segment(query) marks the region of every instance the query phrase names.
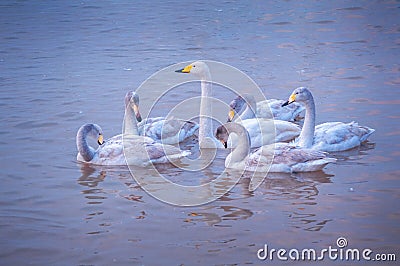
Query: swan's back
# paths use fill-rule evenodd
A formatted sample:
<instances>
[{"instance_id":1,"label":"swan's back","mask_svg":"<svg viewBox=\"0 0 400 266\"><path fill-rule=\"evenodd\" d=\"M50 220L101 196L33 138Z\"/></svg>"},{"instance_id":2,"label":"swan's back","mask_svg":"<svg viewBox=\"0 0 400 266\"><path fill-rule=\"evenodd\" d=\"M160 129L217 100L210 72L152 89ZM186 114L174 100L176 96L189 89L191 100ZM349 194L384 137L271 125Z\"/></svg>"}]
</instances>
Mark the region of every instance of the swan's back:
<instances>
[{"instance_id":1,"label":"swan's back","mask_svg":"<svg viewBox=\"0 0 400 266\"><path fill-rule=\"evenodd\" d=\"M342 151L346 150L351 149L358 146L368 138L375 130L371 128L364 126L360 126L355 121L349 123L337 122L329 122L321 124L315 127L314 140L313 145L313 149L315 149L329 152Z\"/></svg>"},{"instance_id":2,"label":"swan's back","mask_svg":"<svg viewBox=\"0 0 400 266\"><path fill-rule=\"evenodd\" d=\"M178 119L167 119L159 117L154 119L147 119L146 122L139 125L139 134L145 136L149 137L153 139L158 142L165 144L176 144L181 142L189 137L194 135L199 126L196 122L189 121Z\"/></svg>"},{"instance_id":3,"label":"swan's back","mask_svg":"<svg viewBox=\"0 0 400 266\"><path fill-rule=\"evenodd\" d=\"M170 145L164 145L156 142L150 138L142 136L135 136L132 135L128 136L124 136L124 155L126 158L126 162L130 165L134 165L145 166L151 163L167 163L174 160L184 157L191 153L188 151L182 151L178 148Z\"/></svg>"},{"instance_id":4,"label":"swan's back","mask_svg":"<svg viewBox=\"0 0 400 266\"><path fill-rule=\"evenodd\" d=\"M120 134L109 139L95 151L95 154L93 158L89 163L97 165L106 165L111 166L130 165L145 166L151 163L164 163L181 158L190 154L190 151L183 151L171 145L162 145L147 137L134 135L124 135ZM82 158L82 160L77 159L80 161L85 162Z\"/></svg>"},{"instance_id":5,"label":"swan's back","mask_svg":"<svg viewBox=\"0 0 400 266\"><path fill-rule=\"evenodd\" d=\"M292 121L299 120L304 117L305 108L302 104L296 103L282 107L285 102L284 100L274 99L267 100L261 101L257 103L257 111L256 116L260 118L271 118L271 112L274 119L282 120L287 121Z\"/></svg>"},{"instance_id":6,"label":"swan's back","mask_svg":"<svg viewBox=\"0 0 400 266\"><path fill-rule=\"evenodd\" d=\"M242 120L241 123L249 134L251 141L251 148L256 148L273 143L278 142L285 142L290 141L299 136L301 130L299 126L293 123L287 121L268 119L251 118L251 119ZM228 147L236 147L238 142L236 134L230 134L228 141Z\"/></svg>"},{"instance_id":7,"label":"swan's back","mask_svg":"<svg viewBox=\"0 0 400 266\"><path fill-rule=\"evenodd\" d=\"M92 164L99 165L126 165L125 158L123 152L122 135L117 135L110 139L106 140L104 144L101 147L100 145L96 151L95 151L93 159L89 162Z\"/></svg>"},{"instance_id":8,"label":"swan's back","mask_svg":"<svg viewBox=\"0 0 400 266\"><path fill-rule=\"evenodd\" d=\"M287 121L281 120L279 120L275 119L274 121L276 138L276 142L286 142L290 141L294 139L298 136L300 135L301 129L299 125Z\"/></svg>"},{"instance_id":9,"label":"swan's back","mask_svg":"<svg viewBox=\"0 0 400 266\"><path fill-rule=\"evenodd\" d=\"M283 172L308 172L321 170L329 163L335 162L336 159L327 157L326 153L310 149L301 148L285 143L276 143L270 145L262 146L248 157L246 164L250 171L256 171ZM273 161L271 165L271 157Z\"/></svg>"}]
</instances>

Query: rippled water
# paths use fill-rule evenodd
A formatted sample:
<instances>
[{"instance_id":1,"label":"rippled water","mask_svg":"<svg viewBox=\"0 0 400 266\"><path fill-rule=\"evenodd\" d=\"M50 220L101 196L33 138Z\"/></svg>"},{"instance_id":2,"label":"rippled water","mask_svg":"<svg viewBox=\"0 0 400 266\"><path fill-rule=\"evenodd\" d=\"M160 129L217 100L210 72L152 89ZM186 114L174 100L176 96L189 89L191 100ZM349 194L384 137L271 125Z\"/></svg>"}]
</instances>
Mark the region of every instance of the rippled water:
<instances>
[{"instance_id":1,"label":"rippled water","mask_svg":"<svg viewBox=\"0 0 400 266\"><path fill-rule=\"evenodd\" d=\"M199 2L165 1L161 3L121 1L109 2L87 1L1 1L0 6L0 122L1 185L0 190L0 265L30 264L41 265L104 265L117 264L173 265L268 264L258 260L256 253L265 243L274 248L326 248L330 245L334 246L338 237L346 237L351 248L369 248L376 252L399 254L400 212L398 206L400 191L399 145L400 30L399 3L395 1L297 1ZM127 168L108 168L84 166L76 163L75 135L79 126L87 122L95 122L101 125L107 137L120 133L123 116L123 97L128 89L134 89L155 72L174 63L198 59L206 59L224 62L244 71L261 87L268 98L287 98L294 87L307 86L313 91L317 104L317 122L353 120L376 129L369 142L358 149L336 154L339 162L328 166L324 172L296 175L270 175L254 193L248 190L249 179L244 177L234 189L216 201L197 207L175 207L161 202L146 194L133 180ZM195 183L212 178L214 172L183 173L167 167L164 171L174 180L191 180ZM166 113L176 100L199 95L197 86L188 86L184 94L170 94L158 111ZM220 151L217 157L214 170L222 169L226 151ZM215 96L228 103L231 96L217 91ZM150 92L140 95L144 103ZM142 113L150 111L143 104Z\"/></svg>"}]
</instances>

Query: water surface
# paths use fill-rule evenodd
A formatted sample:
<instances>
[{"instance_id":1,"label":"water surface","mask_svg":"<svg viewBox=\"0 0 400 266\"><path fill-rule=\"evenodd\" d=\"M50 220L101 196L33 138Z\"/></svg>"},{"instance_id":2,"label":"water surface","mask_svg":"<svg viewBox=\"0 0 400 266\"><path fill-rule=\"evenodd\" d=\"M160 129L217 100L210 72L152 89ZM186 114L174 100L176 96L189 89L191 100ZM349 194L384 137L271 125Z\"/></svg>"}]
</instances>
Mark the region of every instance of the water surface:
<instances>
[{"instance_id":1,"label":"water surface","mask_svg":"<svg viewBox=\"0 0 400 266\"><path fill-rule=\"evenodd\" d=\"M0 5L0 122L1 185L0 190L0 265L32 264L37 265L108 265L112 264L147 265L260 265L255 252L265 244L275 248L326 248L343 235L352 248L369 248L377 252L399 254L400 243L399 178L400 69L399 62L400 26L399 3L395 1L308 1L304 3L297 1L206 2L163 1L159 3L122 1L110 2L66 1L2 1ZM258 84L268 98L287 98L295 87L306 86L313 91L317 106L317 123L328 121L355 121L376 129L369 142L357 149L333 155L339 160L321 172L311 174L270 175L254 193L248 190L249 179L244 177L234 189L215 202L196 207L176 207L161 202L148 195L135 183L126 167L112 168L83 166L76 163L75 133L82 124L90 122L100 123L107 137L121 132L123 113L123 98L127 90L136 88L153 73L174 63L199 59L221 61L242 70ZM214 172L186 173L165 168L171 179L196 184L213 178L218 169L222 169L226 152L221 151L215 161ZM178 100L201 94L197 85L187 85L184 92L167 94L157 116L166 113ZM216 97L227 103L232 99L230 95L214 89ZM149 112L146 100L152 92L140 95L143 100L142 114Z\"/></svg>"}]
</instances>

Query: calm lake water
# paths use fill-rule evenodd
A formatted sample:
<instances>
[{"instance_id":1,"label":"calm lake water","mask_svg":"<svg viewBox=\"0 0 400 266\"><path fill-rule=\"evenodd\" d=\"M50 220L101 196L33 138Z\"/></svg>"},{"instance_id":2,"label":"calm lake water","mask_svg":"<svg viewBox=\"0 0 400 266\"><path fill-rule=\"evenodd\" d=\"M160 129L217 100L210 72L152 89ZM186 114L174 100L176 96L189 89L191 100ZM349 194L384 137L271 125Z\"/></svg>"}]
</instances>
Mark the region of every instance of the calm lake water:
<instances>
[{"instance_id":1,"label":"calm lake water","mask_svg":"<svg viewBox=\"0 0 400 266\"><path fill-rule=\"evenodd\" d=\"M0 265L7 265L266 265L272 261L258 261L257 251L266 244L271 248L299 249L336 247L336 239L346 237L349 248L370 249L375 253L395 253L400 260L400 211L398 206L400 195L400 92L400 11L399 1L252 1L248 3L232 1L215 2L153 1L5 1L0 2L0 122L1 185L0 190ZM234 66L250 76L262 89L266 97L286 99L294 88L305 85L314 92L317 108L317 123L329 121L355 121L376 129L369 142L358 149L336 154L337 162L325 168L324 172L296 175L269 175L256 191L248 192L249 179L244 177L234 189L216 201L197 207L177 207L163 203L144 192L133 179L127 167L111 168L82 166L76 162L75 133L81 125L88 122L99 123L108 137L121 133L123 114L123 97L128 89L135 89L156 71L175 63L200 59L216 60ZM163 169L173 180L196 184L222 171L227 151L219 151L213 171L189 173L171 168ZM167 95L158 110L159 114L166 112L180 99L201 95L198 86L187 86L182 93ZM146 100L152 95L152 91L141 92L143 116L149 112ZM216 97L228 103L233 97L215 90ZM188 143L196 150L196 142ZM334 263L326 258L325 264Z\"/></svg>"}]
</instances>

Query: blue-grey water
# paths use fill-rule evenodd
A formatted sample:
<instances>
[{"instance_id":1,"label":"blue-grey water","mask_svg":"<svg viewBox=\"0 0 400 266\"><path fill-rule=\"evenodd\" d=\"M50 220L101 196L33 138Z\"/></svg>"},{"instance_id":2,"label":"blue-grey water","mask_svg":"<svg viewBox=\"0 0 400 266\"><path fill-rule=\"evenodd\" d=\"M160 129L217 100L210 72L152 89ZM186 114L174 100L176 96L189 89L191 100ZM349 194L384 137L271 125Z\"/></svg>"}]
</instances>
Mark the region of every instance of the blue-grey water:
<instances>
[{"instance_id":1,"label":"blue-grey water","mask_svg":"<svg viewBox=\"0 0 400 266\"><path fill-rule=\"evenodd\" d=\"M400 49L400 3L395 1L97 1L4 1L0 2L0 152L1 156L0 215L0 265L264 265L272 262L258 260L256 251L266 244L272 248L314 248L320 250L329 246L335 247L338 237L346 237L349 248L370 249L375 253L392 253L400 255L400 211L398 206L400 193L400 110ZM154 199L140 188L125 167L114 168L86 167L76 162L75 133L82 124L90 122L100 123L107 137L120 133L124 113L123 98L128 89L135 89L153 73L174 63L199 59L215 60L234 66L250 76L262 89L266 97L286 99L295 87L306 86L313 91L317 107L317 123L329 121L355 121L376 129L369 141L357 149L335 155L338 161L321 172L301 175L270 175L254 193L248 190L248 179L244 178L233 190L214 202L196 207L175 207ZM195 86L188 86L186 92L165 98L159 113L167 112L176 98L200 95L200 90ZM196 183L212 174L177 172L173 179ZM232 95L217 92L217 97L228 104ZM223 169L223 152L215 163L217 168ZM144 99L153 92L147 91L140 96ZM325 264L332 264L332 260L324 259ZM144 105L141 112L149 112ZM173 168L164 171L175 173Z\"/></svg>"}]
</instances>

